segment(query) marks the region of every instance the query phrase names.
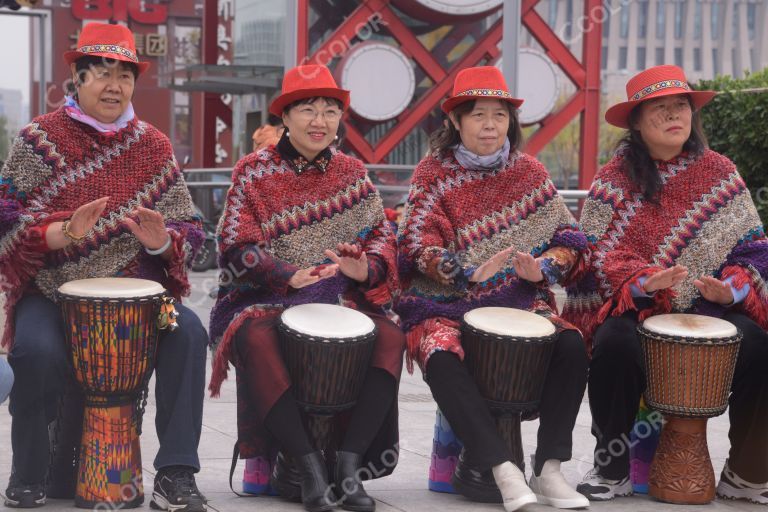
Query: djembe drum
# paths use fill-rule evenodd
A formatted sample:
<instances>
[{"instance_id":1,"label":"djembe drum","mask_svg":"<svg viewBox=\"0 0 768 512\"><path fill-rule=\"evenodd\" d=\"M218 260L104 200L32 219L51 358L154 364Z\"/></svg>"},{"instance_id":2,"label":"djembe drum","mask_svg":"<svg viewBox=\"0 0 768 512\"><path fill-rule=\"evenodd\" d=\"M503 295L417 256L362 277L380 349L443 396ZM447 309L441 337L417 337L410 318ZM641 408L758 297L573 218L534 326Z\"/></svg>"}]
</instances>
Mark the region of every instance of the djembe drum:
<instances>
[{"instance_id":1,"label":"djembe drum","mask_svg":"<svg viewBox=\"0 0 768 512\"><path fill-rule=\"evenodd\" d=\"M663 413L665 420L658 446L652 461L648 478L648 493L661 501L680 504L706 504L715 498L715 478L706 439L707 418L721 415L726 409L742 334L734 325L724 320L700 315L678 314L666 314L651 317L638 327L645 364L647 379L645 399L648 406Z\"/></svg>"},{"instance_id":2,"label":"djembe drum","mask_svg":"<svg viewBox=\"0 0 768 512\"><path fill-rule=\"evenodd\" d=\"M306 304L289 308L282 313L278 327L283 357L290 377L296 400L308 415L309 430L316 448L329 455L335 451L334 446L333 415L354 407L367 373L377 332L374 322L364 314L349 308L326 304Z\"/></svg>"},{"instance_id":3,"label":"djembe drum","mask_svg":"<svg viewBox=\"0 0 768 512\"><path fill-rule=\"evenodd\" d=\"M143 488L139 437L141 413L148 383L154 368L159 329L176 326L172 299L167 297L162 286L152 281L126 278L105 278L71 281L61 286L58 291L66 326L65 332L76 380L84 392L85 404L75 497L75 506L83 508L92 508L106 505L118 508L133 508L143 503Z\"/></svg>"}]
</instances>

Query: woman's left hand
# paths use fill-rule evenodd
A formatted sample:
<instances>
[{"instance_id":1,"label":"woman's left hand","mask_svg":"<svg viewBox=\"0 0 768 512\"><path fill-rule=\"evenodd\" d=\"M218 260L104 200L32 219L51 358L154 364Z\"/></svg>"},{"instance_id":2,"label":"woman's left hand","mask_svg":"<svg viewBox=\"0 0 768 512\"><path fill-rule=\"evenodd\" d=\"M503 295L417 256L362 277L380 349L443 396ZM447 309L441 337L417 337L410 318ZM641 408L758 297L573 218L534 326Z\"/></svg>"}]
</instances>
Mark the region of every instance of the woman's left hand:
<instances>
[{"instance_id":1,"label":"woman's left hand","mask_svg":"<svg viewBox=\"0 0 768 512\"><path fill-rule=\"evenodd\" d=\"M143 207L139 207L131 213L123 222L145 248L151 250L157 250L164 246L168 241L170 235L167 232L163 216L158 212Z\"/></svg>"},{"instance_id":2,"label":"woman's left hand","mask_svg":"<svg viewBox=\"0 0 768 512\"><path fill-rule=\"evenodd\" d=\"M340 271L348 277L362 283L368 280L368 265L366 253L358 246L354 244L341 243L337 245L337 253L327 249L324 253L332 262L338 265Z\"/></svg>"},{"instance_id":3,"label":"woman's left hand","mask_svg":"<svg viewBox=\"0 0 768 512\"><path fill-rule=\"evenodd\" d=\"M537 283L543 280L543 275L541 271L537 260L532 255L518 251L512 259L512 263L517 275L521 278L533 283Z\"/></svg>"},{"instance_id":4,"label":"woman's left hand","mask_svg":"<svg viewBox=\"0 0 768 512\"><path fill-rule=\"evenodd\" d=\"M695 279L693 283L704 298L708 301L722 305L729 305L733 303L734 299L730 285L724 282L710 276L704 276L699 279Z\"/></svg>"}]
</instances>

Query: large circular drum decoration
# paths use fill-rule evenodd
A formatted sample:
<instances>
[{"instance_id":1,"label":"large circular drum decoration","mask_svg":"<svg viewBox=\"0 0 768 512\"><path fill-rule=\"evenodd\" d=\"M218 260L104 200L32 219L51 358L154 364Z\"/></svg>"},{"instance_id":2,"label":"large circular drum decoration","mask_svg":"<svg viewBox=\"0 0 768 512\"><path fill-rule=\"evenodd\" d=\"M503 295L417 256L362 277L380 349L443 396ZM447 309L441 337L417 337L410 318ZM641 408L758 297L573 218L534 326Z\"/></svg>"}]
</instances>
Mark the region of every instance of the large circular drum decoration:
<instances>
[{"instance_id":1,"label":"large circular drum decoration","mask_svg":"<svg viewBox=\"0 0 768 512\"><path fill-rule=\"evenodd\" d=\"M415 75L411 61L401 50L388 44L373 42L367 42L354 46L339 65L341 88L353 91L351 95L351 108L354 113L365 119L372 121L385 121L396 117L408 107L412 100L415 90Z\"/></svg>"},{"instance_id":2,"label":"large circular drum decoration","mask_svg":"<svg viewBox=\"0 0 768 512\"><path fill-rule=\"evenodd\" d=\"M413 17L421 20L443 22L455 21L459 17L463 17L465 21L472 18L484 17L502 6L504 0L393 0L393 2L400 10Z\"/></svg>"},{"instance_id":3,"label":"large circular drum decoration","mask_svg":"<svg viewBox=\"0 0 768 512\"><path fill-rule=\"evenodd\" d=\"M525 125L536 123L545 118L554 108L560 92L558 74L554 65L546 55L539 51L530 48L520 49L518 65L517 91L516 96L523 99L524 103L520 108L520 122ZM497 66L503 70L502 58L498 60Z\"/></svg>"}]
</instances>

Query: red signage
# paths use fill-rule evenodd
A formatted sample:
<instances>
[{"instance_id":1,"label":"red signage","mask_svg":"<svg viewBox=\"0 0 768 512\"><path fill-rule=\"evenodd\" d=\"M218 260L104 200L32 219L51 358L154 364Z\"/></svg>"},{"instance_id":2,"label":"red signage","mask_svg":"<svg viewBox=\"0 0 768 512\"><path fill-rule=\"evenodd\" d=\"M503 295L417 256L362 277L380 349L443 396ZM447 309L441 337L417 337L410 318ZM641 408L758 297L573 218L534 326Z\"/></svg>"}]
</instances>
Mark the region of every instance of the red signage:
<instances>
[{"instance_id":1,"label":"red signage","mask_svg":"<svg viewBox=\"0 0 768 512\"><path fill-rule=\"evenodd\" d=\"M113 20L119 22L128 22L129 20L144 24L157 25L166 23L168 15L166 5L149 2L145 2L142 9L142 0L71 0L72 15L79 20L90 19Z\"/></svg>"}]
</instances>

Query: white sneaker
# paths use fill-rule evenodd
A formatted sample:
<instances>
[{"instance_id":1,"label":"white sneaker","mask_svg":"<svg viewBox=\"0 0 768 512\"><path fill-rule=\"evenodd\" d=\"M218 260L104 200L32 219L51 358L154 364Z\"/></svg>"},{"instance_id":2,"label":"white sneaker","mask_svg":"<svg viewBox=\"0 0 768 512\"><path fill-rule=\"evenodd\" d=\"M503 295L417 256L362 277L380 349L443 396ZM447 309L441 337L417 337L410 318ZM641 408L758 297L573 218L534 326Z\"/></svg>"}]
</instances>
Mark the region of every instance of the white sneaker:
<instances>
[{"instance_id":1,"label":"white sneaker","mask_svg":"<svg viewBox=\"0 0 768 512\"><path fill-rule=\"evenodd\" d=\"M493 476L502 496L504 508L506 512L512 512L519 509L525 505L538 502L536 496L531 490L526 483L525 476L516 465L508 461L493 467L492 470Z\"/></svg>"},{"instance_id":2,"label":"white sneaker","mask_svg":"<svg viewBox=\"0 0 768 512\"><path fill-rule=\"evenodd\" d=\"M539 503L549 505L561 509L567 509L588 508L590 504L588 499L570 486L566 481L560 470L561 462L555 459L549 459L544 464L538 478L534 473L530 479L529 484L536 496ZM533 455L531 458L531 466L535 468L535 461Z\"/></svg>"},{"instance_id":3,"label":"white sneaker","mask_svg":"<svg viewBox=\"0 0 768 512\"><path fill-rule=\"evenodd\" d=\"M768 505L768 482L757 484L751 483L744 480L733 472L730 468L727 459L717 487L716 493L718 497L726 499L739 500L745 500L757 504Z\"/></svg>"},{"instance_id":4,"label":"white sneaker","mask_svg":"<svg viewBox=\"0 0 768 512\"><path fill-rule=\"evenodd\" d=\"M613 480L602 477L596 468L593 468L584 476L581 483L577 486L576 490L592 501L606 501L611 500L617 497L630 496L633 494L633 490L629 475L622 479L618 480Z\"/></svg>"}]
</instances>

